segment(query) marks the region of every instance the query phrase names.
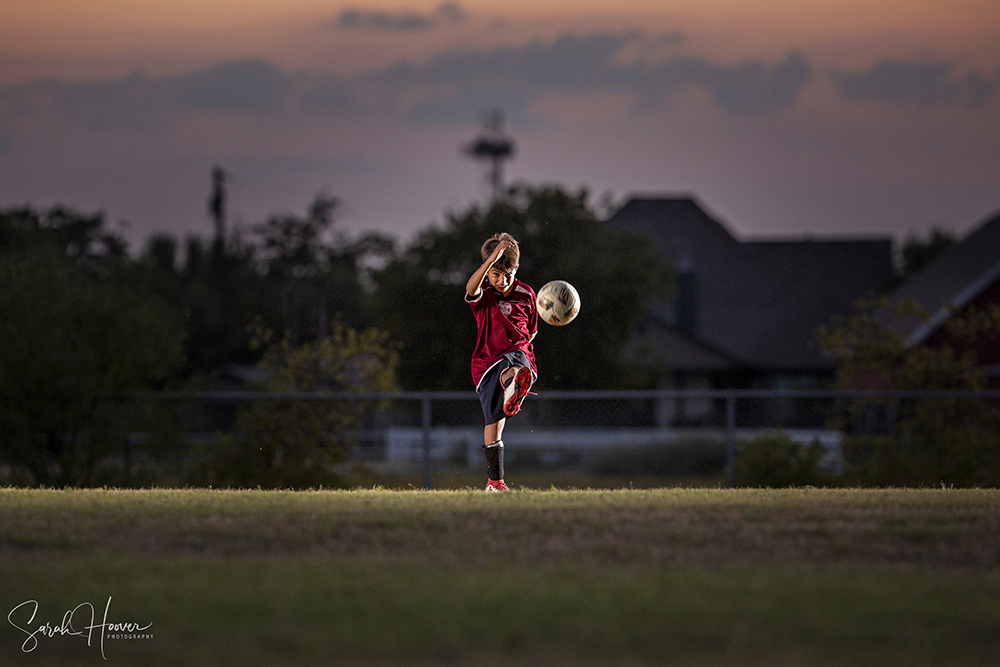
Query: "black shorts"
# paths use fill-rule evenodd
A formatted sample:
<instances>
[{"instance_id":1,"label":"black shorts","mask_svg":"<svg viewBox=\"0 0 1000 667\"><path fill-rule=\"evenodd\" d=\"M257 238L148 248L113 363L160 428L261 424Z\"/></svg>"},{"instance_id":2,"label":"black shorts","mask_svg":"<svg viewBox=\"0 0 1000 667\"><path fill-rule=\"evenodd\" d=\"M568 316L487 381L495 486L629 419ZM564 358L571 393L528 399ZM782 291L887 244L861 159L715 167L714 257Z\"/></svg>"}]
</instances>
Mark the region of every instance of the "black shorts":
<instances>
[{"instance_id":1,"label":"black shorts","mask_svg":"<svg viewBox=\"0 0 1000 667\"><path fill-rule=\"evenodd\" d=\"M480 381L478 392L486 424L494 424L507 417L503 409L504 400L504 390L500 382L500 375L507 369L511 367L532 367L525 353L519 349L505 354L501 359L490 368ZM532 373L534 381L534 371Z\"/></svg>"}]
</instances>

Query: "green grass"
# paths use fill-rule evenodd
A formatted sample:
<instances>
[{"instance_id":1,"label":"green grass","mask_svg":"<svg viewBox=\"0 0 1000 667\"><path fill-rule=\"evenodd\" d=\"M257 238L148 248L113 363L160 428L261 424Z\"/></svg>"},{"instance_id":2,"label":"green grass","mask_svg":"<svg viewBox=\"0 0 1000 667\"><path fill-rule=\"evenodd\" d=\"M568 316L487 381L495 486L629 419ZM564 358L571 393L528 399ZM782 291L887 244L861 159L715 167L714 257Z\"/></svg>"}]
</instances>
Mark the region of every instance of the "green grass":
<instances>
[{"instance_id":1,"label":"green grass","mask_svg":"<svg viewBox=\"0 0 1000 667\"><path fill-rule=\"evenodd\" d=\"M110 620L152 623L153 640L105 642L108 663L156 665L550 664L807 665L993 665L1000 654L1000 490L744 490L690 489L595 491L525 491L490 496L478 491L226 492L199 490L127 491L35 491L0 489L0 608L5 614L25 600L39 601L37 624L61 622L63 614L85 600L102 610L111 595ZM100 649L77 637L43 637L33 653L20 652L26 636L6 621L0 631L0 665L91 665L101 661Z\"/></svg>"},{"instance_id":2,"label":"green grass","mask_svg":"<svg viewBox=\"0 0 1000 667\"><path fill-rule=\"evenodd\" d=\"M577 468L560 469L524 469L518 471L513 481L508 481L512 488L528 490L535 489L649 489L660 488L721 487L726 485L725 472L721 470L715 473L698 475L660 474L620 474L592 472ZM432 488L438 490L462 490L485 487L486 477L481 470L469 470L459 466L452 468L442 466L435 469L432 475ZM372 483L386 489L411 490L423 488L423 473L383 473L371 475Z\"/></svg>"}]
</instances>

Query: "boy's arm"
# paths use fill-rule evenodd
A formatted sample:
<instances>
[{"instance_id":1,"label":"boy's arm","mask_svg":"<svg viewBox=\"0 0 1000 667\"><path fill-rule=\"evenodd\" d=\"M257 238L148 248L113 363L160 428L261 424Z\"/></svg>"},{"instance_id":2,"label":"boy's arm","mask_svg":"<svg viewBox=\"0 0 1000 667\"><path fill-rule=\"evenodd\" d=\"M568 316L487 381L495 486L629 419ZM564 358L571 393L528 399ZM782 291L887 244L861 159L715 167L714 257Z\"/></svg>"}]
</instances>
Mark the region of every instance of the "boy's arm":
<instances>
[{"instance_id":1,"label":"boy's arm","mask_svg":"<svg viewBox=\"0 0 1000 667\"><path fill-rule=\"evenodd\" d=\"M530 309L528 319L528 326L530 333L528 342L531 343L537 334L538 326L537 296L533 291L532 294L533 297L530 304Z\"/></svg>"},{"instance_id":2,"label":"boy's arm","mask_svg":"<svg viewBox=\"0 0 1000 667\"><path fill-rule=\"evenodd\" d=\"M466 293L471 297L476 297L481 291L482 285L488 271L497 260L506 248L511 247L513 244L508 241L503 241L498 244L489 258L475 271L467 282Z\"/></svg>"}]
</instances>

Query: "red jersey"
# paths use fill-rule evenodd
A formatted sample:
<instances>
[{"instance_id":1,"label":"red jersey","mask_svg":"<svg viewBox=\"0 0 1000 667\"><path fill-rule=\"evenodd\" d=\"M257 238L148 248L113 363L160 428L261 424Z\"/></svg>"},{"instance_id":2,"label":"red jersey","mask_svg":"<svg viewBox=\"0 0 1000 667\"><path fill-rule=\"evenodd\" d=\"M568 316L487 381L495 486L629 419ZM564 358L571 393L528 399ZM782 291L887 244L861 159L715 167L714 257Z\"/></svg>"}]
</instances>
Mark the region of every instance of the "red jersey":
<instances>
[{"instance_id":1,"label":"red jersey","mask_svg":"<svg viewBox=\"0 0 1000 667\"><path fill-rule=\"evenodd\" d=\"M473 380L478 391L479 385L485 373L507 353L516 350L522 350L530 362L533 374L537 376L534 353L530 339L537 331L538 318L535 292L526 284L515 278L509 295L505 298L486 282L477 297L464 296L475 316L478 330L476 344L473 352L471 366Z\"/></svg>"}]
</instances>

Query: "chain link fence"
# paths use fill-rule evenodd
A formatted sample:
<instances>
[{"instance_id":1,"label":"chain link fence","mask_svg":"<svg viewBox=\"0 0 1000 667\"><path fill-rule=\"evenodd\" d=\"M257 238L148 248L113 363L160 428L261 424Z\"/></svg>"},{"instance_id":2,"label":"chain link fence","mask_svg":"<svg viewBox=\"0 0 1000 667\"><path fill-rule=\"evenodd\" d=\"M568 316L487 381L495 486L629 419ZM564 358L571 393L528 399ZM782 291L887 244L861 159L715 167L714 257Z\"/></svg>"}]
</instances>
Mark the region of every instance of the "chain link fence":
<instances>
[{"instance_id":1,"label":"chain link fence","mask_svg":"<svg viewBox=\"0 0 1000 667\"><path fill-rule=\"evenodd\" d=\"M503 435L506 445L505 458L508 469L583 469L597 475L719 475L729 486L735 485L741 444L779 433L786 440L818 448L818 466L834 475L842 470L845 462L844 441L854 436L897 437L906 417L929 406L975 403L994 415L1000 405L1000 391L931 391L727 390L666 389L639 391L542 391L526 400L520 413L508 421ZM256 404L269 404L291 412L291 407L310 404L364 406L362 419L337 435L336 441L346 455L343 465L361 465L379 473L420 474L424 488L433 488L435 474L444 469L482 469L483 420L478 400L474 392L310 393L206 392L166 392L142 397L145 402L169 407L165 428L132 432L126 439L120 459L126 481L139 468L158 465L195 467L209 454L218 434L239 432L239 414ZM1000 460L1000 439L995 446Z\"/></svg>"}]
</instances>

